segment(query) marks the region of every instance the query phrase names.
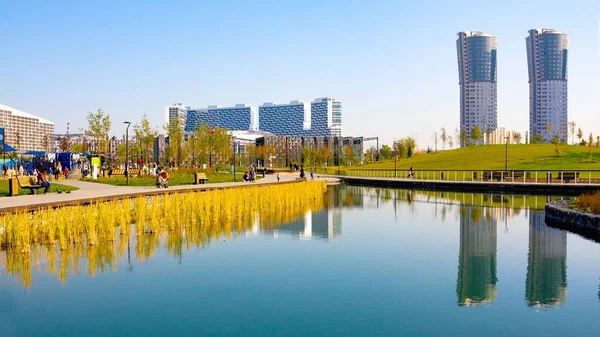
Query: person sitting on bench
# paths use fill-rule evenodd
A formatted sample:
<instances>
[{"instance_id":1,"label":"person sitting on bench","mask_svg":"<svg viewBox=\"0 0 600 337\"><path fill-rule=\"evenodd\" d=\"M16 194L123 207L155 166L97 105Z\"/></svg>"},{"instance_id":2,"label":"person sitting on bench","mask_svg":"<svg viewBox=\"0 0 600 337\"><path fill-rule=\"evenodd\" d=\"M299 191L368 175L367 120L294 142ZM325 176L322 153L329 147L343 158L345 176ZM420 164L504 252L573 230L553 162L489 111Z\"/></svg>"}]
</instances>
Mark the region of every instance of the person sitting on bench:
<instances>
[{"instance_id":1,"label":"person sitting on bench","mask_svg":"<svg viewBox=\"0 0 600 337\"><path fill-rule=\"evenodd\" d=\"M44 190L44 194L46 194L50 189L50 184L47 178L45 170L44 172L38 171L37 176L37 184L45 188Z\"/></svg>"}]
</instances>

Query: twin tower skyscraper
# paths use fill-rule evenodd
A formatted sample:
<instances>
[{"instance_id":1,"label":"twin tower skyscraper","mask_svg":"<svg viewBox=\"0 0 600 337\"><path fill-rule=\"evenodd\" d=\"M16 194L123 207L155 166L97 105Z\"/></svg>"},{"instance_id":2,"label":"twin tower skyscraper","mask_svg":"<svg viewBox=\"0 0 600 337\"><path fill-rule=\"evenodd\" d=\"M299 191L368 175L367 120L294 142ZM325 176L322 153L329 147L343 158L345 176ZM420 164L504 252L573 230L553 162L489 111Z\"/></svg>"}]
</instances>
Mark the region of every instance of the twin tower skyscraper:
<instances>
[{"instance_id":1,"label":"twin tower skyscraper","mask_svg":"<svg viewBox=\"0 0 600 337\"><path fill-rule=\"evenodd\" d=\"M567 102L567 66L568 36L560 31L549 29L533 29L528 32L526 42L529 88L529 136L532 141L540 138L545 142L550 142L557 134L560 140L566 140L568 123ZM460 116L461 146L465 146L465 138L470 139L472 131L477 125L484 135L497 129L497 49L498 39L490 34L477 31L466 31L458 33L457 45L460 92Z\"/></svg>"}]
</instances>

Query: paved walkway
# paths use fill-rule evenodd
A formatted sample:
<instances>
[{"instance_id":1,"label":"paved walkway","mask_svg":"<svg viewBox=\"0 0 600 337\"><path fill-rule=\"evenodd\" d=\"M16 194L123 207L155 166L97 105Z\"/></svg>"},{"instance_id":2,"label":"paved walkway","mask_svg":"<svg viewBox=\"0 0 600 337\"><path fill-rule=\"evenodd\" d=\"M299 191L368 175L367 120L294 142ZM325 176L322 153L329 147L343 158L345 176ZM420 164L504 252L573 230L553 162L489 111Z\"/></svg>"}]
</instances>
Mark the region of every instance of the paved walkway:
<instances>
[{"instance_id":1,"label":"paved walkway","mask_svg":"<svg viewBox=\"0 0 600 337\"><path fill-rule=\"evenodd\" d=\"M24 195L13 197L0 197L0 213L23 208L35 208L75 204L88 202L97 199L107 199L118 198L126 196L149 195L167 193L177 191L193 191L215 189L238 187L257 185L274 184L278 183L275 175L268 175L264 178L259 180L252 184L245 182L235 182L193 185L172 186L167 189L159 189L155 187L125 186L118 186L75 180L60 180L61 184L73 186L80 189L67 194L65 193L61 194L53 193L50 194ZM299 176L296 174L281 174L281 183L287 183L295 181Z\"/></svg>"}]
</instances>

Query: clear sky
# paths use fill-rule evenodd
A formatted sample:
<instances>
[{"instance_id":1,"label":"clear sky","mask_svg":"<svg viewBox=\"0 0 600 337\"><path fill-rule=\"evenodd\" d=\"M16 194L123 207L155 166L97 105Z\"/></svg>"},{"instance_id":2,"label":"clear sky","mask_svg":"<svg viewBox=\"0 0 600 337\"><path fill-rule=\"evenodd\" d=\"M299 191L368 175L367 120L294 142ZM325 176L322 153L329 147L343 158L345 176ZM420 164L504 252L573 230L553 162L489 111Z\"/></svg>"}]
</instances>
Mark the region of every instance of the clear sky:
<instances>
[{"instance_id":1,"label":"clear sky","mask_svg":"<svg viewBox=\"0 0 600 337\"><path fill-rule=\"evenodd\" d=\"M297 99L308 101L325 96L335 97L343 102L343 135L379 136L383 142L409 135L416 137L420 147L433 146L433 132L443 127L453 131L459 124L459 90L455 40L459 31L480 29L498 36L498 125L524 132L528 129L528 92L525 38L530 28L554 28L569 33L569 120L575 120L585 133L600 134L600 1L443 1L152 1L32 1L0 0L0 103L55 121L57 133L66 131L66 123L71 122L71 133L87 126L86 113L101 107L113 118L113 133L120 135L124 130L121 121L137 121L144 112L157 127L164 122L164 106L176 102L203 107L209 104L232 105L238 103L260 104L267 101L285 102Z\"/></svg>"}]
</instances>

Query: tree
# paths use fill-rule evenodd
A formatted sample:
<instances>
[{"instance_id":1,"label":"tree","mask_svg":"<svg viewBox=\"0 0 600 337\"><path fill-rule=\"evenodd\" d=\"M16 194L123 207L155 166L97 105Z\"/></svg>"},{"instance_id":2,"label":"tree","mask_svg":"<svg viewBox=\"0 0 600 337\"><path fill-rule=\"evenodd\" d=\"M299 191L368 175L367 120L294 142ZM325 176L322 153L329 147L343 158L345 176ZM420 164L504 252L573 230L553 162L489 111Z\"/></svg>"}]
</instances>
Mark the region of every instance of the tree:
<instances>
[{"instance_id":1,"label":"tree","mask_svg":"<svg viewBox=\"0 0 600 337\"><path fill-rule=\"evenodd\" d=\"M466 131L464 130L463 129L460 133L460 138L462 147L463 146L467 146L468 144L468 136Z\"/></svg>"},{"instance_id":2,"label":"tree","mask_svg":"<svg viewBox=\"0 0 600 337\"><path fill-rule=\"evenodd\" d=\"M45 134L43 138L43 145L46 152L51 152L51 138L49 134Z\"/></svg>"},{"instance_id":3,"label":"tree","mask_svg":"<svg viewBox=\"0 0 600 337\"><path fill-rule=\"evenodd\" d=\"M455 138L454 138L457 143L460 143L461 139L462 139L461 136L461 131L460 133L459 128L455 128L454 135ZM458 145L460 144L456 144Z\"/></svg>"},{"instance_id":4,"label":"tree","mask_svg":"<svg viewBox=\"0 0 600 337\"><path fill-rule=\"evenodd\" d=\"M87 152L88 151L84 151L83 147L83 143L79 142L75 142L71 147L70 152L77 153Z\"/></svg>"},{"instance_id":5,"label":"tree","mask_svg":"<svg viewBox=\"0 0 600 337\"><path fill-rule=\"evenodd\" d=\"M369 149L367 149L365 153L365 163L369 163L372 159L372 151Z\"/></svg>"},{"instance_id":6,"label":"tree","mask_svg":"<svg viewBox=\"0 0 600 337\"><path fill-rule=\"evenodd\" d=\"M600 147L600 136L597 136L596 139L596 147Z\"/></svg>"},{"instance_id":7,"label":"tree","mask_svg":"<svg viewBox=\"0 0 600 337\"><path fill-rule=\"evenodd\" d=\"M590 149L591 152L591 148L593 145L594 139L592 133L590 133L588 140L588 146Z\"/></svg>"},{"instance_id":8,"label":"tree","mask_svg":"<svg viewBox=\"0 0 600 337\"><path fill-rule=\"evenodd\" d=\"M407 152L406 144L403 140L402 138L394 143L395 149L395 158L400 158L400 159L405 157Z\"/></svg>"},{"instance_id":9,"label":"tree","mask_svg":"<svg viewBox=\"0 0 600 337\"><path fill-rule=\"evenodd\" d=\"M69 146L68 141L66 137L61 137L59 141L59 148L61 151L62 152L67 152L69 148Z\"/></svg>"},{"instance_id":10,"label":"tree","mask_svg":"<svg viewBox=\"0 0 600 337\"><path fill-rule=\"evenodd\" d=\"M581 129L582 128L578 128L577 135L577 137L580 141L580 143L583 138L583 133Z\"/></svg>"},{"instance_id":11,"label":"tree","mask_svg":"<svg viewBox=\"0 0 600 337\"><path fill-rule=\"evenodd\" d=\"M136 123L134 126L134 131L136 140L140 145L142 149L145 161L145 162L149 162L150 153L152 150L155 139L158 134L157 130L152 128L146 114L144 114L139 124Z\"/></svg>"},{"instance_id":12,"label":"tree","mask_svg":"<svg viewBox=\"0 0 600 337\"><path fill-rule=\"evenodd\" d=\"M559 146L560 142L559 135L555 134L552 139L552 142L555 146L555 152L556 156L560 156L561 154L561 152Z\"/></svg>"},{"instance_id":13,"label":"tree","mask_svg":"<svg viewBox=\"0 0 600 337\"><path fill-rule=\"evenodd\" d=\"M440 131L441 131L441 135L440 137L442 142L443 150L445 149L445 145L448 140L448 136L445 128L443 126Z\"/></svg>"},{"instance_id":14,"label":"tree","mask_svg":"<svg viewBox=\"0 0 600 337\"><path fill-rule=\"evenodd\" d=\"M414 150L416 147L416 141L414 138L410 137L407 137L400 140L403 142L406 149L406 153L407 157L412 157Z\"/></svg>"},{"instance_id":15,"label":"tree","mask_svg":"<svg viewBox=\"0 0 600 337\"><path fill-rule=\"evenodd\" d=\"M353 151L352 146L349 146L349 145L345 147L344 150L346 157L346 161L350 160L353 156ZM351 166L351 161L350 164Z\"/></svg>"},{"instance_id":16,"label":"tree","mask_svg":"<svg viewBox=\"0 0 600 337\"><path fill-rule=\"evenodd\" d=\"M88 119L88 129L85 133L93 139L96 145L95 152L98 154L105 154L107 151L108 139L108 135L111 129L111 122L110 115L104 113L100 107L96 112L88 112L87 121Z\"/></svg>"},{"instance_id":17,"label":"tree","mask_svg":"<svg viewBox=\"0 0 600 337\"><path fill-rule=\"evenodd\" d=\"M206 124L202 124L196 127L194 134L197 144L198 156L203 164L204 163L208 162L209 168L216 164L218 169L219 165L230 161L233 149L232 148L232 137L226 129L218 128L211 128ZM259 156L258 151L260 147L257 147L255 152L257 158L261 158L265 155L262 152L265 149L260 149L261 151L261 156Z\"/></svg>"},{"instance_id":18,"label":"tree","mask_svg":"<svg viewBox=\"0 0 600 337\"><path fill-rule=\"evenodd\" d=\"M481 130L479 126L478 125L474 127L471 132L471 139L475 142L473 143L478 144L481 139Z\"/></svg>"},{"instance_id":19,"label":"tree","mask_svg":"<svg viewBox=\"0 0 600 337\"><path fill-rule=\"evenodd\" d=\"M454 147L454 140L453 136L448 136L448 139L449 147L452 148Z\"/></svg>"},{"instance_id":20,"label":"tree","mask_svg":"<svg viewBox=\"0 0 600 337\"><path fill-rule=\"evenodd\" d=\"M321 148L320 152L320 156L324 163L329 164L330 158L331 160L331 151L329 147L325 146Z\"/></svg>"},{"instance_id":21,"label":"tree","mask_svg":"<svg viewBox=\"0 0 600 337\"><path fill-rule=\"evenodd\" d=\"M169 149L170 147L169 155L169 159L174 161L177 167L179 167L181 162L182 154L183 130L181 126L178 118L174 118L165 127L169 140Z\"/></svg>"},{"instance_id":22,"label":"tree","mask_svg":"<svg viewBox=\"0 0 600 337\"><path fill-rule=\"evenodd\" d=\"M384 159L390 159L393 157L393 153L392 149L389 145L385 144L383 144L381 150L380 149L381 157Z\"/></svg>"},{"instance_id":23,"label":"tree","mask_svg":"<svg viewBox=\"0 0 600 337\"><path fill-rule=\"evenodd\" d=\"M552 130L552 126L549 122L548 124L547 122L546 127L547 136L550 137L550 135ZM549 137L548 139L550 139Z\"/></svg>"},{"instance_id":24,"label":"tree","mask_svg":"<svg viewBox=\"0 0 600 337\"><path fill-rule=\"evenodd\" d=\"M310 163L312 158L311 157L311 151L309 147L307 146L303 146L301 149L302 159L302 163Z\"/></svg>"},{"instance_id":25,"label":"tree","mask_svg":"<svg viewBox=\"0 0 600 337\"><path fill-rule=\"evenodd\" d=\"M536 135L534 139L534 143L543 143L543 136L540 133L536 134Z\"/></svg>"},{"instance_id":26,"label":"tree","mask_svg":"<svg viewBox=\"0 0 600 337\"><path fill-rule=\"evenodd\" d=\"M568 123L568 129L570 134L572 138L572 142L573 144L575 143L574 139L575 135L575 131L576 123L573 121L569 122Z\"/></svg>"},{"instance_id":27,"label":"tree","mask_svg":"<svg viewBox=\"0 0 600 337\"><path fill-rule=\"evenodd\" d=\"M521 144L522 137L521 133L517 132L516 131L513 135L514 141L515 139L516 144Z\"/></svg>"}]
</instances>

